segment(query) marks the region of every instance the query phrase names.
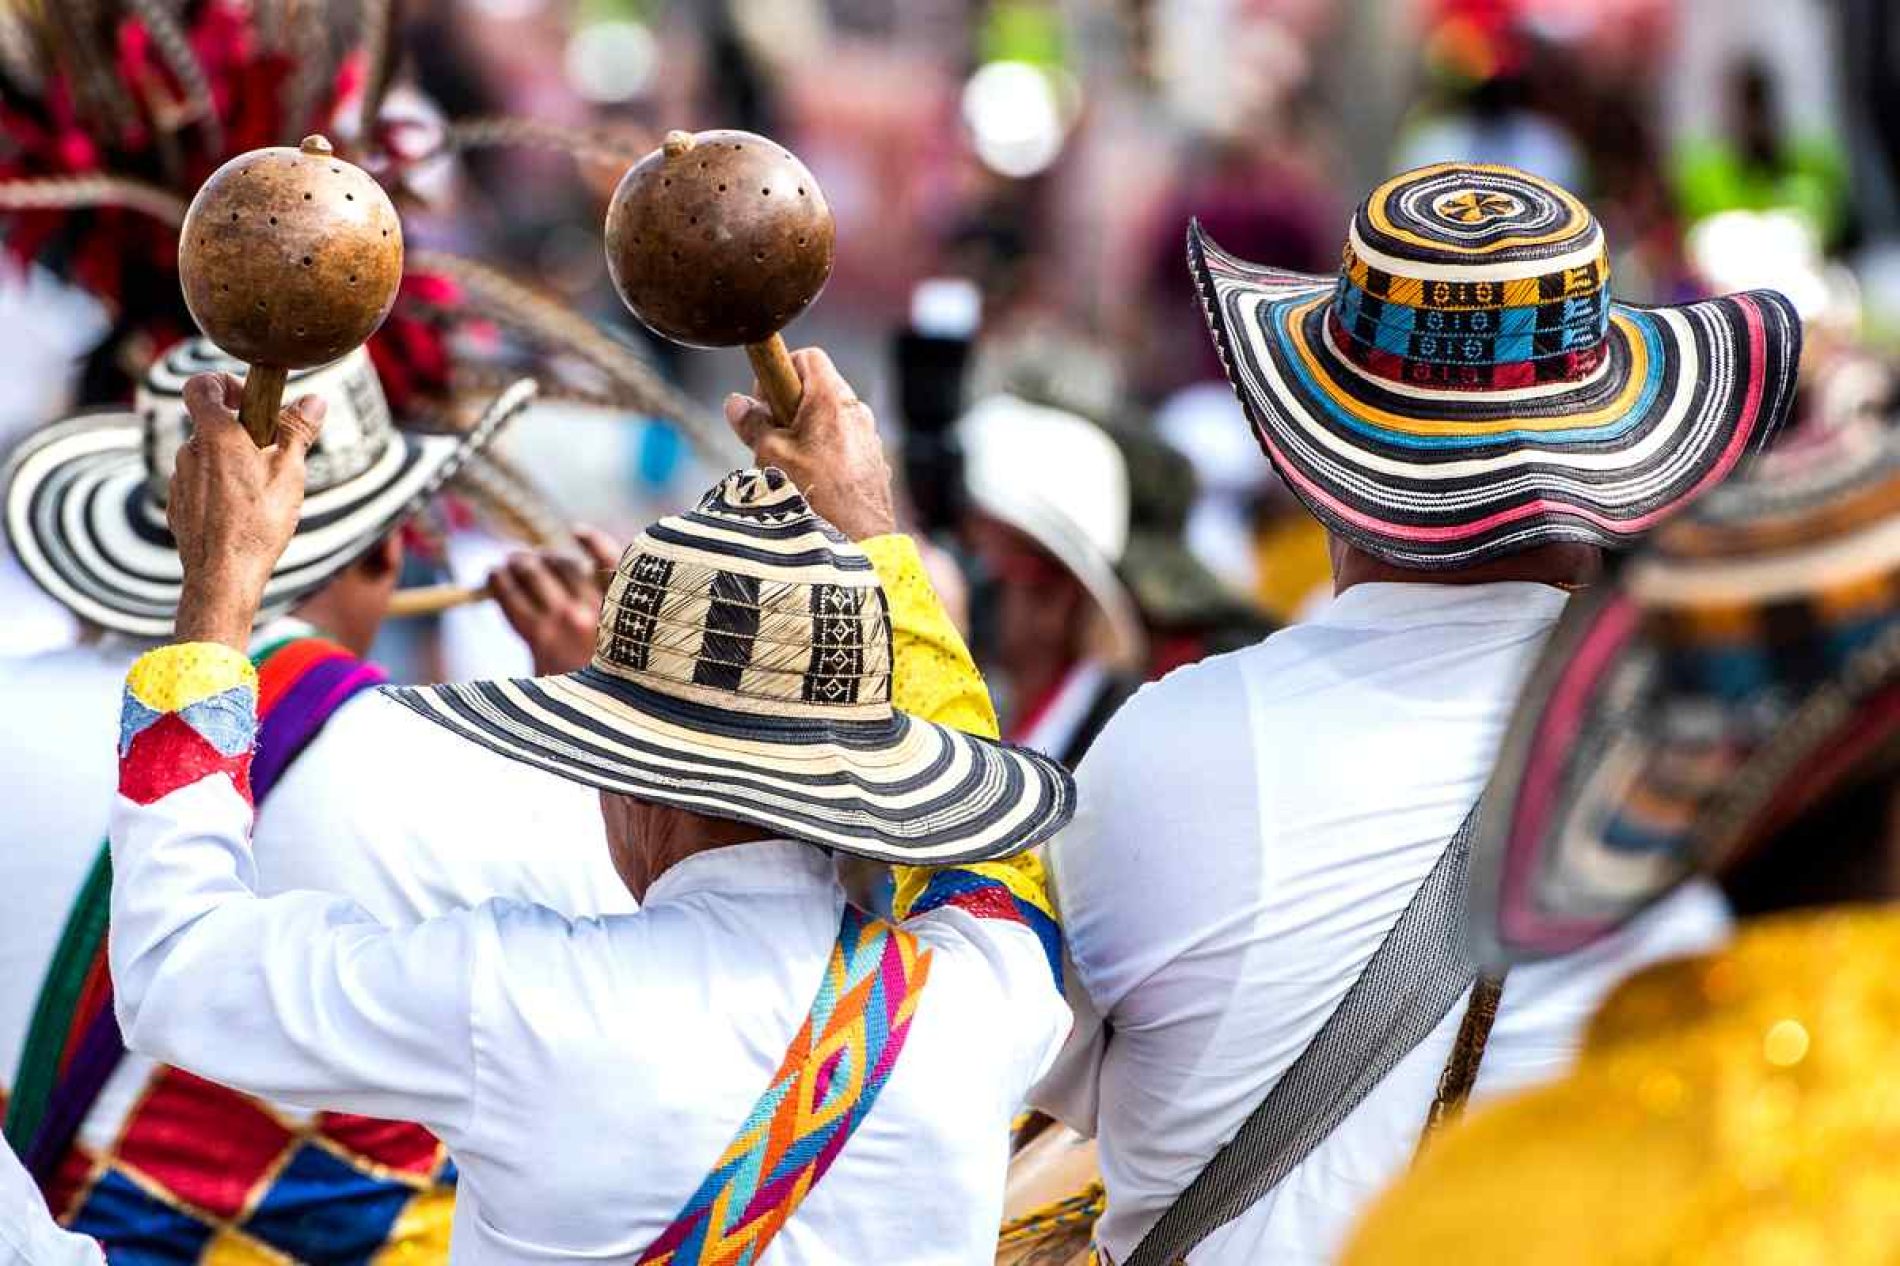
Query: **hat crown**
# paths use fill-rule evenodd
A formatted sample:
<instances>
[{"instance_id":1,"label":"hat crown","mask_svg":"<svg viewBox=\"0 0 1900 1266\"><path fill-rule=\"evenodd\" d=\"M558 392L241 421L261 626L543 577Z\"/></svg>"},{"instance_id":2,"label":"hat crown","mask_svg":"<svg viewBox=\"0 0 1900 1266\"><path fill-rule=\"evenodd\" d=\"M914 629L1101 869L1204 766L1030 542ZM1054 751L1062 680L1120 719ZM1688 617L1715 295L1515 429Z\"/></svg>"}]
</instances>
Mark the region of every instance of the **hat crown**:
<instances>
[{"instance_id":1,"label":"hat crown","mask_svg":"<svg viewBox=\"0 0 1900 1266\"><path fill-rule=\"evenodd\" d=\"M813 511L784 471L766 468L733 471L688 513L661 520L644 531L623 554L604 603L591 670L677 699L758 715L811 720L882 720L891 716L891 635L887 606L869 557Z\"/></svg>"},{"instance_id":2,"label":"hat crown","mask_svg":"<svg viewBox=\"0 0 1900 1266\"><path fill-rule=\"evenodd\" d=\"M1404 173L1379 186L1356 211L1345 249L1328 331L1346 358L1375 377L1430 388L1511 389L1586 378L1603 363L1609 330L1609 263L1602 229L1584 204L1557 185L1512 167L1443 163Z\"/></svg>"},{"instance_id":3,"label":"hat crown","mask_svg":"<svg viewBox=\"0 0 1900 1266\"><path fill-rule=\"evenodd\" d=\"M369 471L396 438L393 421L369 352L360 348L329 364L290 373L285 392L286 403L308 394L326 401L324 425L306 457L306 494L323 493ZM243 378L248 367L223 353L205 338L194 338L176 345L150 367L135 392L135 409L144 429L144 452L149 490L156 504L166 504L178 454L191 433L191 421L184 400L184 384L197 373L224 372Z\"/></svg>"}]
</instances>

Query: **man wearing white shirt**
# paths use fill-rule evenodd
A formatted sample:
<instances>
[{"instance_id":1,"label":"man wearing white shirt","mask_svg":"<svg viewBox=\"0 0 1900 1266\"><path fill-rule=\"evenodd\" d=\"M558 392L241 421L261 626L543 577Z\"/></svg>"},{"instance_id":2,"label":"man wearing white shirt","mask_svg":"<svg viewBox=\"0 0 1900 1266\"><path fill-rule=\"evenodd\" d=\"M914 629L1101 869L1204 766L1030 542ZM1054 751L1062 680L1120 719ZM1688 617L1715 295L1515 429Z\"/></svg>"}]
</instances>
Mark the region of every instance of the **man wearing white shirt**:
<instances>
[{"instance_id":1,"label":"man wearing white shirt","mask_svg":"<svg viewBox=\"0 0 1900 1266\"><path fill-rule=\"evenodd\" d=\"M444 1255L455 1178L438 1141L414 1125L313 1113L236 1094L129 1052L88 1082L30 1074L86 1061L49 1059L41 1003L55 988L69 916L104 895L91 884L108 824L120 690L126 670L171 622L180 566L157 507L188 429L181 390L192 372L234 365L203 342L183 343L150 367L131 410L93 412L41 428L10 457L5 493L13 549L42 587L95 628L88 640L64 650L0 662L0 685L14 723L0 729L0 792L13 806L0 835L0 1075L10 1096L8 1138L33 1167L61 1221L114 1247L190 1258L218 1244L268 1248L308 1261L345 1260L380 1246ZM317 670L309 684L344 693L326 716L315 699L301 749L284 761L257 828L258 881L268 892L307 887L348 894L382 919L404 923L506 894L540 901L581 917L633 908L608 862L593 797L567 783L455 740L372 690L346 694L373 679L363 663L400 567L399 526L442 478L489 441L527 399L519 389L500 399L470 438L417 440L394 429L367 354L294 376L290 396L320 400L328 416L325 439L311 460L313 507L297 534L304 556L274 576L272 608L250 643L268 666L301 655ZM333 544L313 558L309 543L328 534ZM323 847L308 847L312 825L321 823Z\"/></svg>"},{"instance_id":2,"label":"man wearing white shirt","mask_svg":"<svg viewBox=\"0 0 1900 1266\"><path fill-rule=\"evenodd\" d=\"M987 582L988 668L1002 680L1010 739L1056 758L1073 768L1113 711L1129 695L1143 668L1147 641L1136 604L1117 572L1130 535L1129 478L1121 450L1100 426L1073 413L999 393L979 401L958 421L956 432L964 457L964 482L970 502L961 531Z\"/></svg>"},{"instance_id":3,"label":"man wearing white shirt","mask_svg":"<svg viewBox=\"0 0 1900 1266\"><path fill-rule=\"evenodd\" d=\"M1521 680L1575 585L1591 580L1601 558L1722 478L1786 418L1800 333L1787 302L1771 292L1727 297L1678 311L1630 309L1610 302L1602 230L1572 195L1522 171L1445 165L1402 174L1376 189L1355 216L1339 278L1302 276L1234 259L1192 228L1188 253L1218 350L1269 460L1330 532L1336 600L1317 617L1250 648L1177 671L1124 705L1080 768L1078 818L1049 853L1075 971L1078 1025L1035 1102L1098 1142L1106 1204L1095 1242L1113 1264L1329 1262L1359 1210L1415 1152L1429 1116L1470 1090L1448 1071L1455 1040L1480 1096L1560 1072L1575 1052L1583 1022L1617 978L1647 960L1700 948L1724 933L1726 912L1710 889L1689 889L1593 951L1511 973L1486 1044L1486 1007L1457 1004L1310 1150L1287 1149L1285 1177L1238 1213L1164 1215L1219 1154L1239 1189L1266 1163L1243 1147L1222 1153L1340 1005L1480 797Z\"/></svg>"},{"instance_id":4,"label":"man wearing white shirt","mask_svg":"<svg viewBox=\"0 0 1900 1266\"><path fill-rule=\"evenodd\" d=\"M260 454L205 378L192 383L197 440L182 458L170 513L186 565L177 644L148 654L129 673L113 827L113 981L128 1044L225 1082L317 1107L422 1120L447 1142L462 1174L455 1245L463 1260L615 1259L666 1262L970 1261L987 1256L995 1237L1010 1116L1065 1034L1057 937L1031 850L1071 816L1073 785L1052 761L926 719L995 732L978 677L891 519L888 476L870 417L821 354L800 353L805 398L791 436L756 437L760 451L816 476L827 509L864 549L816 514L780 469L735 472L690 512L653 524L623 556L603 609L595 660L578 674L396 691L407 706L480 744L598 788L611 859L642 910L577 923L544 906L504 901L397 929L347 900L311 892L255 897L245 790L254 755L256 680L240 652L265 575L294 525L307 427ZM898 925L880 922L848 906L828 849L896 864ZM892 634L911 666L894 680Z\"/></svg>"}]
</instances>

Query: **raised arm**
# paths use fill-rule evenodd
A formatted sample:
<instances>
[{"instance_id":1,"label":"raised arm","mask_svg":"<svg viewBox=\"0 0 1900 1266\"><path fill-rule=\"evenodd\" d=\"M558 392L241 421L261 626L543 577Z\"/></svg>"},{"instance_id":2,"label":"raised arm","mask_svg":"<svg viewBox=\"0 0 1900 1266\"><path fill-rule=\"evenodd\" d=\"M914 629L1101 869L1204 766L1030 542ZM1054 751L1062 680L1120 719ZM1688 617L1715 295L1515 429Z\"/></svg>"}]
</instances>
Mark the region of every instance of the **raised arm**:
<instances>
[{"instance_id":1,"label":"raised arm","mask_svg":"<svg viewBox=\"0 0 1900 1266\"><path fill-rule=\"evenodd\" d=\"M421 1121L451 1138L467 1127L474 1099L468 996L476 956L492 932L492 921L480 910L391 933L348 901L307 892L259 900L254 895L249 774L256 737L257 674L243 652L264 580L295 525L302 495L304 454L321 418L287 410L277 446L258 452L235 418L235 382L202 376L186 388L195 434L179 460L170 513L186 568L176 643L145 655L128 674L122 717L119 790L111 820L113 883L109 951L118 1021L129 1048L240 1089L304 1104Z\"/></svg>"},{"instance_id":2,"label":"raised arm","mask_svg":"<svg viewBox=\"0 0 1900 1266\"><path fill-rule=\"evenodd\" d=\"M807 348L793 356L806 390L792 429L776 430L764 405L737 395L727 402L728 419L762 465L779 465L804 490L814 509L862 545L876 569L890 609L893 637L893 704L900 709L936 723L995 739L999 730L988 692L967 648L927 578L913 541L897 533L890 489L891 477L871 413L855 396L823 352ZM896 867L896 916L905 920L948 906L979 917L1026 924L1042 943L1055 981L1061 980L1060 932L1046 892L1042 862L1027 852L1005 861L946 867Z\"/></svg>"}]
</instances>

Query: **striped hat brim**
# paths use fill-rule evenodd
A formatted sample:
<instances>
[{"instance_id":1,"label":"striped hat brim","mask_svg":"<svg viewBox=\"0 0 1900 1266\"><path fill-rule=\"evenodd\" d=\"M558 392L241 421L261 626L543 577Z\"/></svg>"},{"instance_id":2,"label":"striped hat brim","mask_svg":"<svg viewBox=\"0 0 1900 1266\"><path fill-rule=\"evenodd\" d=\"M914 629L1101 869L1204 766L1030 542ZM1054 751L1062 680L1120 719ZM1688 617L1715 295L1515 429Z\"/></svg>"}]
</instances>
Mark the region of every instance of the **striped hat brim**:
<instances>
[{"instance_id":1,"label":"striped hat brim","mask_svg":"<svg viewBox=\"0 0 1900 1266\"><path fill-rule=\"evenodd\" d=\"M1188 233L1189 262L1221 360L1272 465L1327 529L1388 562L1425 571L1469 566L1511 552L1561 540L1623 548L1716 484L1767 443L1791 410L1801 341L1799 321L1785 297L1761 290L1670 308L1612 304L1607 355L1580 381L1501 389L1423 388L1375 376L1340 353L1328 324L1336 279L1258 267L1222 252L1195 224Z\"/></svg>"},{"instance_id":2,"label":"striped hat brim","mask_svg":"<svg viewBox=\"0 0 1900 1266\"><path fill-rule=\"evenodd\" d=\"M497 753L597 789L755 825L769 832L877 860L902 864L942 864L1004 858L1045 842L1074 814L1074 783L1058 764L1033 752L978 738L898 712L882 720L842 722L735 712L667 696L591 668L563 676L387 689L387 693L421 715Z\"/></svg>"},{"instance_id":3,"label":"striped hat brim","mask_svg":"<svg viewBox=\"0 0 1900 1266\"><path fill-rule=\"evenodd\" d=\"M125 411L80 416L40 429L11 453L5 471L5 527L11 547L23 568L45 592L85 620L112 630L148 639L171 634L182 583L182 566L162 508L148 492L144 428L136 413ZM428 436L402 432L364 472L306 499L296 533L266 585L259 613L260 624L292 610L428 501L471 455L482 450L532 402L536 388L524 379L499 393L473 427L459 435Z\"/></svg>"},{"instance_id":4,"label":"striped hat brim","mask_svg":"<svg viewBox=\"0 0 1900 1266\"><path fill-rule=\"evenodd\" d=\"M1483 802L1472 846L1471 926L1480 960L1496 967L1575 951L1616 929L1697 871L1719 872L1742 860L1807 810L1900 751L1900 519L1858 522L1828 506L1811 518L1844 529L1830 540L1804 542L1802 549L1692 570L1679 567L1631 582L1629 574L1572 599L1527 682ZM1682 598L1719 587L1704 615L1646 612L1631 586L1654 585ZM1665 646L1656 639L1657 622L1682 629Z\"/></svg>"}]
</instances>

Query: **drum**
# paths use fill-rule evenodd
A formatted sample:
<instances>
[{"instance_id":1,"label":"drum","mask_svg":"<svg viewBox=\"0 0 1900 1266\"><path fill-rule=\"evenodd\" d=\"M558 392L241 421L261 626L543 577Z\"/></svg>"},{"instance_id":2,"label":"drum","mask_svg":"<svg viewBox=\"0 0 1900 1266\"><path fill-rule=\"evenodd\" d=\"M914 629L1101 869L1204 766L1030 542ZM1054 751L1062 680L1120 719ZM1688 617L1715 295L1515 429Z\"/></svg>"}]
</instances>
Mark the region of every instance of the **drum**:
<instances>
[{"instance_id":1,"label":"drum","mask_svg":"<svg viewBox=\"0 0 1900 1266\"><path fill-rule=\"evenodd\" d=\"M1015 1152L1009 1169L1005 1195L1004 1217L996 1259L997 1266L1085 1266L1089 1261L1093 1228L1102 1211L1104 1198L1095 1143L1052 1121Z\"/></svg>"}]
</instances>

